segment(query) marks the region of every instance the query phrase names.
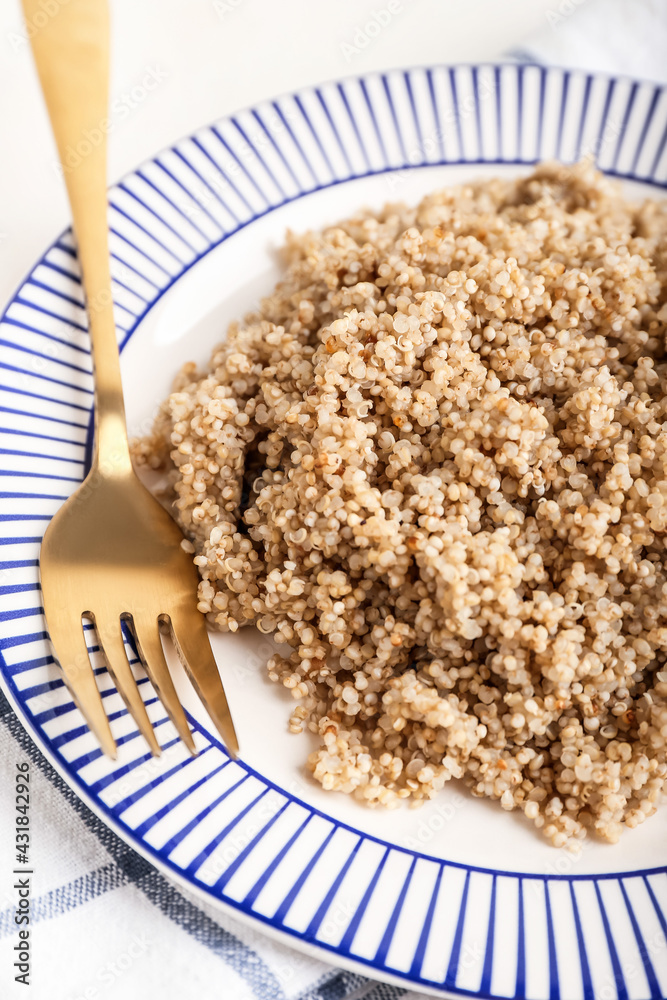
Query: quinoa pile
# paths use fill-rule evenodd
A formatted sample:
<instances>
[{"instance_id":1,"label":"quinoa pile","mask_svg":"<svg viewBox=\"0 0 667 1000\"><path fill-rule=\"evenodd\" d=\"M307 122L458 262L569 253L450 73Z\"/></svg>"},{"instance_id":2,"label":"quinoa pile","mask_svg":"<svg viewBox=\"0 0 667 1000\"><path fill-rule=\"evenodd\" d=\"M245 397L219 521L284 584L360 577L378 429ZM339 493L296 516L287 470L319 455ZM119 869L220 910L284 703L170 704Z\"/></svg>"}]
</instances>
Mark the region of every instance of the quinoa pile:
<instances>
[{"instance_id":1,"label":"quinoa pile","mask_svg":"<svg viewBox=\"0 0 667 1000\"><path fill-rule=\"evenodd\" d=\"M169 497L200 572L199 609L222 631L253 624L286 648L268 663L269 676L292 690L296 702L289 729L317 734L320 747L308 758L311 772L324 789L343 790L374 806L429 799L453 776L507 810L521 809L554 846L572 845L591 832L611 842L653 813L667 785L667 304L667 210L664 203L631 204L589 165L545 164L525 179L484 181L436 192L414 207L392 204L317 232L288 236L286 276L255 313L234 324L204 370L186 364L149 437L133 446L139 463L169 471Z\"/></svg>"}]
</instances>

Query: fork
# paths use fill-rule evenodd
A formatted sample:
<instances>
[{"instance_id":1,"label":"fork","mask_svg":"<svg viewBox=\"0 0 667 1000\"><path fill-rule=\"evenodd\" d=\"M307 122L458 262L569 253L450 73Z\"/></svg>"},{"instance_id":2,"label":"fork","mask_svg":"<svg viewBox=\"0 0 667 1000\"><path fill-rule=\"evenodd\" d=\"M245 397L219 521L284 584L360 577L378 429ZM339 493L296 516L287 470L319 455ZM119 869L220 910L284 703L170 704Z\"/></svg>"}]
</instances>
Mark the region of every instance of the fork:
<instances>
[{"instance_id":1,"label":"fork","mask_svg":"<svg viewBox=\"0 0 667 1000\"><path fill-rule=\"evenodd\" d=\"M165 659L160 632L167 625L189 678L232 756L239 750L236 735L203 615L197 609L198 574L191 556L181 547L183 533L169 514L138 480L132 465L126 428L119 358L113 312L108 241L106 179L106 133L108 129L109 17L107 0L71 0L45 16L41 0L22 0L27 23L33 26L31 44L69 195L88 316L95 387L95 440L91 468L84 482L57 511L44 534L39 560L44 612L53 651L73 698L105 753L115 758L117 748L100 695L84 637L83 618L92 620L112 679L155 756L161 751L124 648L122 621L129 627L145 670L177 732L192 753L196 753L194 741ZM67 167L67 153L74 148L81 159L75 169Z\"/></svg>"}]
</instances>

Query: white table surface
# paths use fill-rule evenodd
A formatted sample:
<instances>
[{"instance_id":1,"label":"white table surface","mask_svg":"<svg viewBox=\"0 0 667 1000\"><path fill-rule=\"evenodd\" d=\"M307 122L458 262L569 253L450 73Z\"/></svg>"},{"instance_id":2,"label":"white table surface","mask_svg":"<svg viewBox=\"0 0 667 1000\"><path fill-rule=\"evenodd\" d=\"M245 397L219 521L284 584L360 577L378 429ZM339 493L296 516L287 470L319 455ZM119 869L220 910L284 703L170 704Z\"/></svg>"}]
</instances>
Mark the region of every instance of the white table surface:
<instances>
[{"instance_id":1,"label":"white table surface","mask_svg":"<svg viewBox=\"0 0 667 1000\"><path fill-rule=\"evenodd\" d=\"M494 59L538 30L552 31L548 17L561 0L391 0L392 13L388 24L362 48L364 39L358 33L376 12L389 10L388 0L111 0L113 22L111 100L131 92L152 68L162 78L144 98L116 115L109 139L109 180L113 181L168 144L204 124L255 101L309 84L375 69L421 64ZM0 307L4 305L35 260L69 221L63 182L54 169L55 151L23 27L19 0L4 0L0 5L0 120L3 137L0 160ZM61 0L43 0L47 6Z\"/></svg>"}]
</instances>

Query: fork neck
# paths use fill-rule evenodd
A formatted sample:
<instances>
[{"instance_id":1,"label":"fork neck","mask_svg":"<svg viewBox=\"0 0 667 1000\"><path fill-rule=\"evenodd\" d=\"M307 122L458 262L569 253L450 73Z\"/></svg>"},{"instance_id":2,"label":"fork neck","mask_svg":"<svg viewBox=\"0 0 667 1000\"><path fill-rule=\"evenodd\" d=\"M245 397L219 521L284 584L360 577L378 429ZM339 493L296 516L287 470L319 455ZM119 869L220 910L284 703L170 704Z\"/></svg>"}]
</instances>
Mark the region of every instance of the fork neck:
<instances>
[{"instance_id":1,"label":"fork neck","mask_svg":"<svg viewBox=\"0 0 667 1000\"><path fill-rule=\"evenodd\" d=\"M96 339L93 329L94 322L91 314L90 319L93 363L95 374L95 426L92 471L107 477L124 477L133 474L127 435L118 351L114 339L112 343L109 336Z\"/></svg>"},{"instance_id":2,"label":"fork neck","mask_svg":"<svg viewBox=\"0 0 667 1000\"><path fill-rule=\"evenodd\" d=\"M101 169L92 182L98 184L100 188L95 197L85 199L85 208L76 204L79 196L78 188L84 178L77 178L77 183L69 185L88 316L95 387L95 439L92 465L93 471L110 477L124 476L133 473L127 435L120 366L112 299L106 216L107 203L104 174Z\"/></svg>"}]
</instances>

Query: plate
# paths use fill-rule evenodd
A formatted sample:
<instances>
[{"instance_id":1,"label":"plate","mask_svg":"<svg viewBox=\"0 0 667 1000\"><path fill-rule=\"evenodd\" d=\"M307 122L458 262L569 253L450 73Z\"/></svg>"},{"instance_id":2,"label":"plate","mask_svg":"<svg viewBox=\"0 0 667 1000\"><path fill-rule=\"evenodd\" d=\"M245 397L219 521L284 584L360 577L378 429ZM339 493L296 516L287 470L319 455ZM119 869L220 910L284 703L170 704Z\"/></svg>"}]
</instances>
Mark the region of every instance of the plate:
<instances>
[{"instance_id":1,"label":"plate","mask_svg":"<svg viewBox=\"0 0 667 1000\"><path fill-rule=\"evenodd\" d=\"M578 859L542 843L523 818L473 798L453 783L421 810L375 811L314 785L303 768L310 737L287 734L291 696L263 676L271 641L253 631L212 637L242 743L240 760L230 760L176 664L177 683L195 732L200 755L189 758L139 667L134 669L165 752L153 760L100 662L91 632L89 644L120 755L115 762L103 757L65 690L47 644L36 568L40 541L48 520L85 474L91 439L92 382L81 284L71 232L64 234L46 251L3 313L0 335L0 677L11 703L37 744L86 803L143 856L209 900L323 959L431 993L543 999L667 997L667 808L615 846L589 845ZM362 205L416 199L428 190L473 177L525 173L536 160L593 155L602 169L624 181L629 195L656 194L667 186L667 89L651 84L524 65L419 68L330 83L248 109L200 130L144 164L109 192L113 287L131 432L144 433L183 360L204 361L230 321L272 288L280 270L277 251L287 227L298 230L335 221Z\"/></svg>"}]
</instances>

